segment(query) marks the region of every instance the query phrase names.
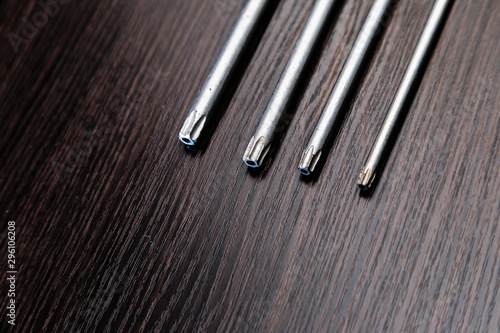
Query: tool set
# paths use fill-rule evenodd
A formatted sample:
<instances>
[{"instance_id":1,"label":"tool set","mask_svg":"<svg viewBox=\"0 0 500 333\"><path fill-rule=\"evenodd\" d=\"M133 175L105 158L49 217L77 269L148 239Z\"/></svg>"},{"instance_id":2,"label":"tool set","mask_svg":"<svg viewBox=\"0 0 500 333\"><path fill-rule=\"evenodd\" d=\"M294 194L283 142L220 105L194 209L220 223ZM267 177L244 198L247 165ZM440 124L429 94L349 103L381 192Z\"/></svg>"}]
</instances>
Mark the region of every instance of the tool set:
<instances>
[{"instance_id":1,"label":"tool set","mask_svg":"<svg viewBox=\"0 0 500 333\"><path fill-rule=\"evenodd\" d=\"M291 117L290 102L298 93L298 87L311 60L316 46L321 42L321 37L329 25L332 12L340 0L316 0L284 69L244 154L243 161L248 167L257 168L262 166L275 140L286 124L285 118ZM374 0L372 6L344 65L299 163L299 171L306 176L313 173L321 157L326 157L325 145L335 134L333 130L342 118L343 110L351 92L355 89L362 70L369 61L370 50L387 24L387 17L392 14L396 0ZM187 145L196 145L203 135L206 121L220 110L216 109L217 103L227 91L228 83L232 75L236 71L249 42L269 7L270 0L249 0L243 9L241 14L202 88L191 108L179 134L179 139ZM376 176L380 175L384 160L390 152L411 93L418 85L428 57L453 0L436 0L423 31L379 133L359 178L358 187L364 191L371 187Z\"/></svg>"}]
</instances>

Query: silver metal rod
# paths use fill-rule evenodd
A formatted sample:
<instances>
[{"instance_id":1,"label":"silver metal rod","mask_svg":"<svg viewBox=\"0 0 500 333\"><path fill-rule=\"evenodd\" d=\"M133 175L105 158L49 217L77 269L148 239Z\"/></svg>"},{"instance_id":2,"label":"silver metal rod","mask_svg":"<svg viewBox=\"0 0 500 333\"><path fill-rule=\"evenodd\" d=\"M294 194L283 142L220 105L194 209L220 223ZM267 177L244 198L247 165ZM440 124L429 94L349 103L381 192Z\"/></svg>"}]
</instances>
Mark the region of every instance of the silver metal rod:
<instances>
[{"instance_id":1,"label":"silver metal rod","mask_svg":"<svg viewBox=\"0 0 500 333\"><path fill-rule=\"evenodd\" d=\"M309 62L314 48L319 39L336 0L317 0L313 6L304 27L277 85L261 119L253 137L252 137L244 155L243 160L249 167L255 168L261 166L268 152L275 134L283 129L285 125L282 120L286 109L296 89L308 62Z\"/></svg>"},{"instance_id":2,"label":"silver metal rod","mask_svg":"<svg viewBox=\"0 0 500 333\"><path fill-rule=\"evenodd\" d=\"M249 0L243 9L228 39L224 45L220 54L196 98L182 127L179 133L179 138L185 145L195 145L199 140L208 119L218 112L216 104L227 91L229 81L232 75L238 68L247 45L255 33L264 16L266 9L270 7L271 0Z\"/></svg>"},{"instance_id":3,"label":"silver metal rod","mask_svg":"<svg viewBox=\"0 0 500 333\"><path fill-rule=\"evenodd\" d=\"M365 22L344 65L321 116L299 164L299 171L303 174L308 175L313 172L321 156L325 144L334 126L341 117L341 109L354 84L370 48L375 38L380 27L382 26L385 14L394 0L375 0L368 14Z\"/></svg>"},{"instance_id":4,"label":"silver metal rod","mask_svg":"<svg viewBox=\"0 0 500 333\"><path fill-rule=\"evenodd\" d=\"M432 43L445 16L448 5L452 3L452 0L436 0L430 15L403 78L376 140L359 178L358 185L361 189L366 190L370 188L381 167L384 156L390 146L390 141L396 131L398 120L403 111L405 103L412 89L416 83L430 49Z\"/></svg>"}]
</instances>

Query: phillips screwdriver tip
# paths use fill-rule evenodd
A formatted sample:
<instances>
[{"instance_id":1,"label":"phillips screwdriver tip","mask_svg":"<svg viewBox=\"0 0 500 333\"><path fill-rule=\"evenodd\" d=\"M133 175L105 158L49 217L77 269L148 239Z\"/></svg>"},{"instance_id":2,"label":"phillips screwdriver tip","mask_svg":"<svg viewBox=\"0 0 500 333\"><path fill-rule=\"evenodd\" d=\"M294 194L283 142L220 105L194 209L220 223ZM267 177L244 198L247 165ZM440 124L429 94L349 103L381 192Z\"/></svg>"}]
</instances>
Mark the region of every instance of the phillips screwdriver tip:
<instances>
[{"instance_id":1,"label":"phillips screwdriver tip","mask_svg":"<svg viewBox=\"0 0 500 333\"><path fill-rule=\"evenodd\" d=\"M314 146L310 146L303 154L303 155L298 168L301 173L306 176L311 174L314 170L318 162L321 155L321 150L320 150L316 152L315 153Z\"/></svg>"},{"instance_id":2,"label":"phillips screwdriver tip","mask_svg":"<svg viewBox=\"0 0 500 333\"><path fill-rule=\"evenodd\" d=\"M359 177L358 183L358 187L362 190L369 190L375 178L376 174L374 173L372 168L363 168L363 169Z\"/></svg>"},{"instance_id":3,"label":"phillips screwdriver tip","mask_svg":"<svg viewBox=\"0 0 500 333\"><path fill-rule=\"evenodd\" d=\"M185 121L179 133L179 139L185 144L190 146L195 145L202 131L205 124L206 119L206 115L201 115L194 109L188 116Z\"/></svg>"},{"instance_id":4,"label":"phillips screwdriver tip","mask_svg":"<svg viewBox=\"0 0 500 333\"><path fill-rule=\"evenodd\" d=\"M243 157L243 160L246 165L252 168L257 168L261 166L269 150L270 145L265 146L265 139L262 135L257 141L254 136L252 137Z\"/></svg>"}]
</instances>

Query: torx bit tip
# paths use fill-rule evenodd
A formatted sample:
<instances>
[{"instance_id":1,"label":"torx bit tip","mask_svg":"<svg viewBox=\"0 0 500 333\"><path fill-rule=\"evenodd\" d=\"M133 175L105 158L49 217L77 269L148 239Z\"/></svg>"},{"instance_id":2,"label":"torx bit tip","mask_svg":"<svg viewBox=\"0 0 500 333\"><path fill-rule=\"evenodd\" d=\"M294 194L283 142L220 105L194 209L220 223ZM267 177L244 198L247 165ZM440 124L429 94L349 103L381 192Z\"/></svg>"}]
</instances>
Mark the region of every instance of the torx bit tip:
<instances>
[{"instance_id":1,"label":"torx bit tip","mask_svg":"<svg viewBox=\"0 0 500 333\"><path fill-rule=\"evenodd\" d=\"M446 17L447 9L453 4L453 0L436 0L428 18L423 31L418 41L410 61L393 100L377 137L372 147L360 176L358 183L360 189L365 190L370 188L376 176L381 174L384 160L390 152L402 120L404 120L406 107L406 103L411 97L411 91L417 87L422 78L420 74L426 66L426 60L432 49L432 42L438 37L441 25Z\"/></svg>"},{"instance_id":2,"label":"torx bit tip","mask_svg":"<svg viewBox=\"0 0 500 333\"><path fill-rule=\"evenodd\" d=\"M189 113L179 134L179 139L185 144L191 146L197 144L197 141L203 141L208 139L202 137L208 133L202 130L206 122L212 125L216 121L222 110L219 109L220 103L224 96L228 95L229 90L232 86L231 81L238 78L234 75L241 73L245 68L241 65L245 62L246 54L251 55L252 51L249 47L252 39L261 38L258 27L266 24L266 14L275 10L276 6L270 4L276 1L270 0L248 0L242 11L222 49L197 95L190 109Z\"/></svg>"},{"instance_id":3,"label":"torx bit tip","mask_svg":"<svg viewBox=\"0 0 500 333\"><path fill-rule=\"evenodd\" d=\"M369 190L375 178L376 174L374 173L372 168L363 168L363 169L359 177L358 185L359 189L364 190Z\"/></svg>"},{"instance_id":4,"label":"torx bit tip","mask_svg":"<svg viewBox=\"0 0 500 333\"><path fill-rule=\"evenodd\" d=\"M387 22L390 6L396 1L390 0L374 0L371 8L351 50L343 66L328 100L322 112L318 122L302 156L302 159L299 165L299 171L303 174L308 175L313 171L320 158L322 151L327 152L325 149L328 140L334 138L333 131L342 120L345 114L344 110L347 101L359 81L358 79L363 69L363 65L369 63L370 48L376 41L380 31Z\"/></svg>"},{"instance_id":5,"label":"torx bit tip","mask_svg":"<svg viewBox=\"0 0 500 333\"><path fill-rule=\"evenodd\" d=\"M315 153L314 146L310 146L303 154L303 155L298 168L301 173L306 176L311 174L314 170L318 162L321 155L321 150L320 150L316 152Z\"/></svg>"},{"instance_id":6,"label":"torx bit tip","mask_svg":"<svg viewBox=\"0 0 500 333\"><path fill-rule=\"evenodd\" d=\"M179 139L185 144L190 146L195 145L202 131L205 124L206 119L206 115L201 115L195 110L193 110L186 119L179 133Z\"/></svg>"},{"instance_id":7,"label":"torx bit tip","mask_svg":"<svg viewBox=\"0 0 500 333\"><path fill-rule=\"evenodd\" d=\"M269 150L270 145L265 146L265 140L262 135L257 141L254 136L252 137L243 157L243 160L246 165L252 168L257 168L261 166Z\"/></svg>"}]
</instances>

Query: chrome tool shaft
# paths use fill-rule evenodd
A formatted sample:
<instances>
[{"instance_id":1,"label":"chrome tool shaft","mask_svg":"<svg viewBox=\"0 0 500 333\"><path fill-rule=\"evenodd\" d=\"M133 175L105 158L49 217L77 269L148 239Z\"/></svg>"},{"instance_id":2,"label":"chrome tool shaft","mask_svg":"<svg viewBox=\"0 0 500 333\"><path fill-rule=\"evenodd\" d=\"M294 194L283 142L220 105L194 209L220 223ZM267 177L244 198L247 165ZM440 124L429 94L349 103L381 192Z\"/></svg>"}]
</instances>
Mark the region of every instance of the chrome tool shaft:
<instances>
[{"instance_id":1,"label":"chrome tool shaft","mask_svg":"<svg viewBox=\"0 0 500 333\"><path fill-rule=\"evenodd\" d=\"M270 4L273 0L249 0L246 4L220 54L196 98L182 127L179 133L179 138L185 145L194 145L198 142L206 124L208 119L218 112L217 108L217 103L220 99L227 91L229 80L240 64L247 45L252 38L263 19L267 8L271 8Z\"/></svg>"},{"instance_id":2,"label":"chrome tool shaft","mask_svg":"<svg viewBox=\"0 0 500 333\"><path fill-rule=\"evenodd\" d=\"M340 118L342 107L355 83L358 75L370 48L377 35L378 30L384 23L384 15L388 10L391 4L395 0L375 0L363 26L344 65L316 127L299 164L299 170L302 174L307 175L311 174L320 158L325 144L331 133L334 126Z\"/></svg>"},{"instance_id":3,"label":"chrome tool shaft","mask_svg":"<svg viewBox=\"0 0 500 333\"><path fill-rule=\"evenodd\" d=\"M308 62L310 61L314 48L320 38L322 32L327 23L330 14L337 0L317 0L312 9L290 57L262 117L253 137L252 137L244 155L243 160L249 167L255 168L261 166L268 152L275 134L286 125L280 122L289 103L297 87Z\"/></svg>"},{"instance_id":4,"label":"chrome tool shaft","mask_svg":"<svg viewBox=\"0 0 500 333\"><path fill-rule=\"evenodd\" d=\"M403 112L405 103L410 93L418 81L420 71L422 70L433 41L438 34L438 29L445 18L446 10L453 0L436 0L425 27L401 82L397 92L377 138L374 144L359 178L358 185L360 189L366 190L370 188L381 167L384 156L388 151L392 139L396 131L398 121Z\"/></svg>"}]
</instances>

